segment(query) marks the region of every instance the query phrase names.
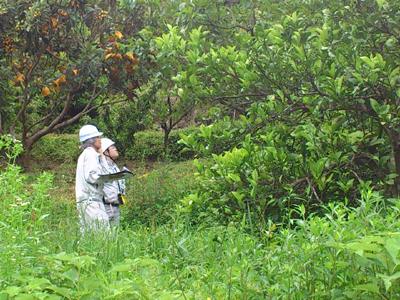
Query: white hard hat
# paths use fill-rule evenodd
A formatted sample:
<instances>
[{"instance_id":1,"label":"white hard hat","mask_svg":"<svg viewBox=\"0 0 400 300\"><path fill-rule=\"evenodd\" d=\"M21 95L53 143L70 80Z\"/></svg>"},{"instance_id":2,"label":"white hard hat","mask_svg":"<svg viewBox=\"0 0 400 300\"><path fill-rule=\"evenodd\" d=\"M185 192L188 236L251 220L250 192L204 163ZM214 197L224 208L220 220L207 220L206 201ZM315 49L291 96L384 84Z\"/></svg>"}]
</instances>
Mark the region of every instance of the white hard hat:
<instances>
[{"instance_id":1,"label":"white hard hat","mask_svg":"<svg viewBox=\"0 0 400 300\"><path fill-rule=\"evenodd\" d=\"M99 132L96 126L92 125L85 125L80 129L79 134L79 138L80 142L83 142L91 138L98 137L104 134L102 133L104 132Z\"/></svg>"},{"instance_id":2,"label":"white hard hat","mask_svg":"<svg viewBox=\"0 0 400 300\"><path fill-rule=\"evenodd\" d=\"M108 138L102 138L101 141L101 147L103 152L105 152L110 146L115 144L115 142Z\"/></svg>"}]
</instances>

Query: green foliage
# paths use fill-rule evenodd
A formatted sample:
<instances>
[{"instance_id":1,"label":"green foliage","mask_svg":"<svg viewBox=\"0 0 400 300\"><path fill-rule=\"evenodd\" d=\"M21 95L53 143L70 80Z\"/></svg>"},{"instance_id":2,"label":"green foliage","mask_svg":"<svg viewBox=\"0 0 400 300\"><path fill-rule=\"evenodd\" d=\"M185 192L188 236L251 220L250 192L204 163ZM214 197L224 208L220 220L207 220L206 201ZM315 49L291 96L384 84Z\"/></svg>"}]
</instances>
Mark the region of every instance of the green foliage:
<instances>
[{"instance_id":1,"label":"green foliage","mask_svg":"<svg viewBox=\"0 0 400 300\"><path fill-rule=\"evenodd\" d=\"M400 199L386 199L372 188L370 182L362 182L359 186L358 208L350 208L341 203L329 203L320 207L321 214L307 216L306 207L301 204L286 210L284 223L276 223L269 219L257 235L247 235L244 221L241 226L233 222L226 226L221 226L211 222L190 226L191 221L178 207L175 211L172 191L166 189L162 192L170 192L170 203L163 207L169 216L169 223L160 225L158 217L149 222L139 220L129 224L122 220L124 229L107 232L94 232L80 236L76 217L59 213L60 205L50 205L64 200L58 189L53 198L48 196L49 189L53 189L52 176L46 173L28 178L18 170L11 167L1 173L0 182L3 197L0 205L3 212L0 216L0 273L0 299L7 299L177 299L281 299L285 298L312 299L396 299L400 297L399 272L399 255ZM139 188L143 189L145 181L153 188L157 185L169 186L174 192L182 185L188 186L184 172L191 173L187 164L180 164L174 171L171 165L137 181L141 181ZM75 203L65 204L65 208L76 210ZM174 177L179 174L181 178L168 178L167 171Z\"/></svg>"},{"instance_id":2,"label":"green foliage","mask_svg":"<svg viewBox=\"0 0 400 300\"><path fill-rule=\"evenodd\" d=\"M146 107L140 107L147 104L142 101L130 101L128 102L120 103L110 106L104 107L99 109L99 115L96 119L99 127L105 135L115 141L120 152L123 155L135 145L135 133L149 128L152 120L146 114L142 114Z\"/></svg>"},{"instance_id":3,"label":"green foliage","mask_svg":"<svg viewBox=\"0 0 400 300\"><path fill-rule=\"evenodd\" d=\"M80 154L79 146L81 145L77 134L72 135L72 134L50 134L45 136L41 139L34 145L31 153L34 160L41 161L49 161L57 163L65 163L76 162Z\"/></svg>"},{"instance_id":4,"label":"green foliage","mask_svg":"<svg viewBox=\"0 0 400 300\"><path fill-rule=\"evenodd\" d=\"M212 124L207 126L202 123L198 128L198 130L189 134L182 133L180 134L181 140L178 142L186 146L183 151L193 151L199 156L211 157L214 154L220 154L233 148L239 145L246 132L246 128L242 128L243 124L240 120L231 119L228 115L221 120L220 118L221 110L220 108L212 107L209 112L210 118L217 115L216 120Z\"/></svg>"},{"instance_id":5,"label":"green foliage","mask_svg":"<svg viewBox=\"0 0 400 300\"><path fill-rule=\"evenodd\" d=\"M164 142L164 133L160 131L149 131L137 132L134 136L134 144L126 150L126 158L138 160L144 160L148 159L152 160L165 158L176 161L190 158L194 155L192 151L182 151L186 147L182 144L178 143L181 134L189 135L195 133L198 129L194 127L188 127L183 129L178 129L171 131L169 139L169 149L167 154L165 154L163 140Z\"/></svg>"},{"instance_id":6,"label":"green foliage","mask_svg":"<svg viewBox=\"0 0 400 300\"><path fill-rule=\"evenodd\" d=\"M139 97L149 104L149 113L152 117L154 122L158 123L164 132L164 146L165 152L169 151L170 142L169 136L173 129L179 126L186 116L192 112L195 108L203 106L207 104L207 100L206 96L208 90L204 81L202 84L196 78L202 75L201 63L208 44L205 38L207 34L201 28L192 30L187 36L187 42L178 32L178 28L167 24L168 32L152 39L156 45L156 57L154 63L159 71L147 85L141 89Z\"/></svg>"},{"instance_id":7,"label":"green foliage","mask_svg":"<svg viewBox=\"0 0 400 300\"><path fill-rule=\"evenodd\" d=\"M23 147L20 141L14 138L13 138L9 135L0 135L0 162L4 162L9 166L15 163L16 159L23 151ZM0 166L2 166L1 163Z\"/></svg>"},{"instance_id":8,"label":"green foliage","mask_svg":"<svg viewBox=\"0 0 400 300\"><path fill-rule=\"evenodd\" d=\"M213 156L210 162L197 164L200 190L183 200L186 206L195 216L200 211L228 222L232 217L240 221L244 215L249 227L260 226L269 218L280 220L282 208L304 203L309 213L319 210L319 205L333 201L342 201L347 205L357 205L355 200L359 197L357 183L371 181L375 188L384 190L387 195L398 196L400 188L399 173L400 168L398 90L400 86L397 75L400 64L394 45L398 43L398 3L394 1L358 1L354 2L332 1L307 1L282 3L278 1L254 4L241 12L242 3L232 3L229 15L241 17L230 22L242 29L234 32L238 42L234 45L206 36L203 45L208 51L199 55L197 61L202 67L198 85L206 84L208 91L193 92L200 96L207 92L219 107L234 109L237 120L222 116L224 121L200 128L202 142L196 141L193 136L182 136L182 142L196 152ZM187 78L176 84L178 88L191 83ZM244 25L242 16L249 15L248 31ZM190 37L184 37L180 44L190 41ZM230 21L222 17L221 23ZM212 31L208 27L203 33Z\"/></svg>"},{"instance_id":9,"label":"green foliage","mask_svg":"<svg viewBox=\"0 0 400 300\"><path fill-rule=\"evenodd\" d=\"M377 155L370 160L358 153L361 144L370 142L361 132L343 127L343 116L339 113L325 114L330 120L317 126L304 121L291 128L281 122L267 123L270 106L263 104L254 104L249 111L248 118L243 116L238 120L231 120L227 117L221 122L217 122L209 126L200 126L198 135L202 140L194 140L194 135L182 136L181 142L197 153L213 157L207 161L195 161L200 189L183 200L184 206L195 215L211 216L224 222L228 222L233 219L239 221L245 216L250 227L262 227L266 219L280 220L283 216L282 209L301 203L305 204L308 212L318 211L321 204L333 201L342 201L348 205L357 205L356 199L358 195L357 183L361 178L372 181L375 187L390 185L390 181L395 175L385 175L385 166L388 162L384 159L385 151L381 158ZM226 146L232 149L221 152Z\"/></svg>"},{"instance_id":10,"label":"green foliage","mask_svg":"<svg viewBox=\"0 0 400 300\"><path fill-rule=\"evenodd\" d=\"M186 196L194 190L196 183L193 176L194 170L192 161L174 163L170 163L156 169L156 170L139 175L140 169L135 171L138 175L138 179L135 179L128 183L126 199L127 198L128 202L122 209L121 207L123 222L129 226L140 224L148 226L161 225L170 222L175 214L176 208L179 204L178 200Z\"/></svg>"}]
</instances>

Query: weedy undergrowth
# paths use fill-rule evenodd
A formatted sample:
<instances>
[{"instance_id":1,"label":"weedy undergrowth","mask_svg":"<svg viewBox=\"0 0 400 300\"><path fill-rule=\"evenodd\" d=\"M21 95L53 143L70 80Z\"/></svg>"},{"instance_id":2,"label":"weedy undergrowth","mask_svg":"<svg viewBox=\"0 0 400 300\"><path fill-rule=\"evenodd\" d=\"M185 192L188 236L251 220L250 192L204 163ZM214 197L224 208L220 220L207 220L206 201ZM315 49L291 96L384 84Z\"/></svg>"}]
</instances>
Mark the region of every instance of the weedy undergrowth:
<instances>
[{"instance_id":1,"label":"weedy undergrowth","mask_svg":"<svg viewBox=\"0 0 400 300\"><path fill-rule=\"evenodd\" d=\"M269 219L261 235L249 235L245 222L239 223L232 222L224 226L218 225L209 218L204 223L196 224L177 206L164 214L164 218L170 217L169 222L144 224L137 223L110 231L92 233L82 236L76 223L69 220L74 210L74 203L68 208L70 213L64 214L58 210L68 207L66 203L61 206L53 205L64 196L48 192L55 188L52 174L47 173L28 177L11 160L20 149L13 141L2 138L2 144L10 158L0 174L1 203L0 228L0 299L227 299L231 300L242 299L398 299L400 295L400 275L399 264L400 240L399 229L400 199L386 199L378 192L373 190L368 182L361 182L359 186L360 193L359 206L355 208L346 207L343 202L332 202L321 206L318 214L306 215L305 209L301 204L286 214L299 217L287 219L287 224L277 224Z\"/></svg>"}]
</instances>

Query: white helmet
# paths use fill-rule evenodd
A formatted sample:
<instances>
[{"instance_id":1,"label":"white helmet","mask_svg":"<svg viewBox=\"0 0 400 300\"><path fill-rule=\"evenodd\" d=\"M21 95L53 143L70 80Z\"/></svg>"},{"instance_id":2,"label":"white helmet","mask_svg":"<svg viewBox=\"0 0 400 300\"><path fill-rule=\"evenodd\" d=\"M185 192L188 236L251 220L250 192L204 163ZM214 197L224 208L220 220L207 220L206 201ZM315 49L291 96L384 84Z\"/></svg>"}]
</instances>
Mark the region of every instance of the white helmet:
<instances>
[{"instance_id":1,"label":"white helmet","mask_svg":"<svg viewBox=\"0 0 400 300\"><path fill-rule=\"evenodd\" d=\"M104 132L99 132L96 126L92 125L85 125L80 129L79 134L79 138L80 142L83 142L91 138L98 137L104 134L102 133Z\"/></svg>"},{"instance_id":2,"label":"white helmet","mask_svg":"<svg viewBox=\"0 0 400 300\"><path fill-rule=\"evenodd\" d=\"M103 152L105 152L110 146L115 144L115 142L108 138L102 138L101 141L101 147Z\"/></svg>"}]
</instances>

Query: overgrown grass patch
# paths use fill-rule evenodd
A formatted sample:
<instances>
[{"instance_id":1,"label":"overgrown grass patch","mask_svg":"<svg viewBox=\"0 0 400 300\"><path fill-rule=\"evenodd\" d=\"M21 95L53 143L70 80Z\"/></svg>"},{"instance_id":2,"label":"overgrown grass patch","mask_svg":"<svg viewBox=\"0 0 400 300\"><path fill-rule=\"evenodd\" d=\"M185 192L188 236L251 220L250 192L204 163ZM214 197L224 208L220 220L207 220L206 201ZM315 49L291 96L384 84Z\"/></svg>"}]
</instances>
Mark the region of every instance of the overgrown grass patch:
<instances>
[{"instance_id":1,"label":"overgrown grass patch","mask_svg":"<svg viewBox=\"0 0 400 300\"><path fill-rule=\"evenodd\" d=\"M194 177L195 168L192 161L185 161L173 163L155 163L152 170L140 167L136 170L137 177L132 180L127 181L127 204L121 208L123 223L128 224L138 223L148 226L153 226L159 224L163 224L170 221L176 209L176 206L180 204L180 199L192 192L195 188L196 184Z\"/></svg>"}]
</instances>

